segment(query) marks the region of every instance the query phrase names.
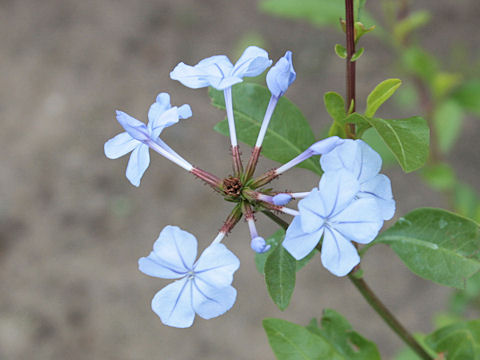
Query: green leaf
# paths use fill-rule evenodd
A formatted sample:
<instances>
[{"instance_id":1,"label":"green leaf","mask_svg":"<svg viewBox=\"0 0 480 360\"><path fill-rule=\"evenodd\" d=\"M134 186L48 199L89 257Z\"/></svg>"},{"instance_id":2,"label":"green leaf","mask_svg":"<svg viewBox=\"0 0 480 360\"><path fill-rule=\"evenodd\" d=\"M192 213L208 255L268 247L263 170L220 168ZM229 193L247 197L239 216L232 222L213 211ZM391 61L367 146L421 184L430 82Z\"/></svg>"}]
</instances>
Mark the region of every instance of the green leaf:
<instances>
[{"instance_id":1,"label":"green leaf","mask_svg":"<svg viewBox=\"0 0 480 360\"><path fill-rule=\"evenodd\" d=\"M454 101L447 101L436 107L433 117L434 124L436 132L435 132L440 150L444 153L446 153L450 150L457 140L461 132L463 121L463 112L461 107Z\"/></svg>"},{"instance_id":2,"label":"green leaf","mask_svg":"<svg viewBox=\"0 0 480 360\"><path fill-rule=\"evenodd\" d=\"M282 96L279 100L269 125L262 147L262 155L275 161L282 163L287 162L302 152L315 142L315 137L308 123L297 106ZM237 135L239 140L253 147L256 141L271 94L268 89L255 84L241 83L233 86L233 105ZM222 91L210 89L209 92L213 105L225 110L224 96ZM318 174L322 173L317 156L313 157L297 165L310 170ZM229 132L226 118L216 125L214 129L227 137Z\"/></svg>"},{"instance_id":3,"label":"green leaf","mask_svg":"<svg viewBox=\"0 0 480 360\"><path fill-rule=\"evenodd\" d=\"M265 263L269 255L275 250L277 246L281 246L284 238L285 232L282 228L277 231L273 235L266 239L267 244L271 246L271 247L267 252L263 253L255 253L255 261L257 270L262 274L264 274ZM296 262L296 271L298 271L306 265L313 257L317 251L315 248L312 252L302 259L297 261Z\"/></svg>"},{"instance_id":4,"label":"green leaf","mask_svg":"<svg viewBox=\"0 0 480 360\"><path fill-rule=\"evenodd\" d=\"M480 222L480 200L477 194L473 188L466 184L457 182L454 191L454 203L455 211L463 215Z\"/></svg>"},{"instance_id":5,"label":"green leaf","mask_svg":"<svg viewBox=\"0 0 480 360\"><path fill-rule=\"evenodd\" d=\"M276 247L282 243L284 238L285 232L283 229L280 229L272 235L266 239L266 244L270 245L270 249L266 252L262 253L255 253L255 262L258 272L264 274L265 263L268 257L276 248Z\"/></svg>"},{"instance_id":6,"label":"green leaf","mask_svg":"<svg viewBox=\"0 0 480 360\"><path fill-rule=\"evenodd\" d=\"M405 38L411 34L411 32L428 23L431 17L430 13L427 11L417 11L412 13L407 17L397 23L394 28L394 35L397 41L401 43L405 40Z\"/></svg>"},{"instance_id":7,"label":"green leaf","mask_svg":"<svg viewBox=\"0 0 480 360\"><path fill-rule=\"evenodd\" d=\"M429 129L425 120L420 117L414 117L403 119L387 119L363 117L358 120L360 123L364 121L368 122L376 131L393 154L404 171L408 173L422 167L428 158L429 148Z\"/></svg>"},{"instance_id":8,"label":"green leaf","mask_svg":"<svg viewBox=\"0 0 480 360\"><path fill-rule=\"evenodd\" d=\"M465 290L460 291L456 291L451 297L449 303L450 303L449 308L452 313L459 315L463 315L466 310L470 304L474 304L478 307L480 304L480 271L467 280L467 281Z\"/></svg>"},{"instance_id":9,"label":"green leaf","mask_svg":"<svg viewBox=\"0 0 480 360\"><path fill-rule=\"evenodd\" d=\"M452 168L446 163L439 163L434 165L430 165L424 168L421 173L422 177L427 184L432 188L440 191L444 191L452 189L455 185L456 181L455 174Z\"/></svg>"},{"instance_id":10,"label":"green leaf","mask_svg":"<svg viewBox=\"0 0 480 360\"><path fill-rule=\"evenodd\" d=\"M313 319L307 327L308 330L317 335L327 340L345 359L356 360L380 360L380 356L376 344L362 337L359 333L355 332L350 324L342 315L331 309L325 309L323 315L321 322L322 328L319 328L316 319Z\"/></svg>"},{"instance_id":11,"label":"green leaf","mask_svg":"<svg viewBox=\"0 0 480 360\"><path fill-rule=\"evenodd\" d=\"M374 25L369 27L365 27L365 25L361 22L355 22L354 26L355 30L355 43L357 43L362 36L374 30L377 27Z\"/></svg>"},{"instance_id":12,"label":"green leaf","mask_svg":"<svg viewBox=\"0 0 480 360\"><path fill-rule=\"evenodd\" d=\"M325 105L327 111L334 121L340 123L338 124L344 125L345 123L346 112L345 109L345 102L342 96L334 91L325 93L324 97L324 101Z\"/></svg>"},{"instance_id":13,"label":"green leaf","mask_svg":"<svg viewBox=\"0 0 480 360\"><path fill-rule=\"evenodd\" d=\"M295 286L296 274L296 261L283 246L279 245L268 257L265 263L265 279L268 291L275 304L283 311L288 307Z\"/></svg>"},{"instance_id":14,"label":"green leaf","mask_svg":"<svg viewBox=\"0 0 480 360\"><path fill-rule=\"evenodd\" d=\"M383 165L386 166L392 165L396 163L396 158L376 131L372 128L365 131L361 137L364 141L368 143L375 151L381 155Z\"/></svg>"},{"instance_id":15,"label":"green leaf","mask_svg":"<svg viewBox=\"0 0 480 360\"><path fill-rule=\"evenodd\" d=\"M445 354L445 359L452 360L480 360L480 320L474 320L453 324L442 328L427 336L426 341L429 346L437 352Z\"/></svg>"},{"instance_id":16,"label":"green leaf","mask_svg":"<svg viewBox=\"0 0 480 360\"><path fill-rule=\"evenodd\" d=\"M413 211L398 220L395 225L378 236L375 242L388 244L412 272L428 280L444 285L459 288L463 288L467 279L480 270L480 262L475 256L480 250L479 225L471 220L441 209L421 208Z\"/></svg>"},{"instance_id":17,"label":"green leaf","mask_svg":"<svg viewBox=\"0 0 480 360\"><path fill-rule=\"evenodd\" d=\"M364 48L363 47L361 48L354 53L351 59L352 63L353 62L357 60L362 56L364 52Z\"/></svg>"},{"instance_id":18,"label":"green leaf","mask_svg":"<svg viewBox=\"0 0 480 360\"><path fill-rule=\"evenodd\" d=\"M394 357L394 360L422 360L411 348L407 347L406 347ZM417 334L413 334L414 337L427 353L429 353L432 358L436 358L437 354L431 349L428 346L425 342L425 335L416 333Z\"/></svg>"},{"instance_id":19,"label":"green leaf","mask_svg":"<svg viewBox=\"0 0 480 360\"><path fill-rule=\"evenodd\" d=\"M365 112L365 116L369 117L373 117L380 106L393 95L398 88L402 83L400 79L387 79L376 86L374 90L368 95L367 100L367 106Z\"/></svg>"},{"instance_id":20,"label":"green leaf","mask_svg":"<svg viewBox=\"0 0 480 360\"><path fill-rule=\"evenodd\" d=\"M347 359L337 352L335 348L324 339L309 331L305 327L280 319L268 318L263 320L263 326L265 330L271 347L275 355L278 360L318 360L322 359L337 360L345 360Z\"/></svg>"},{"instance_id":21,"label":"green leaf","mask_svg":"<svg viewBox=\"0 0 480 360\"><path fill-rule=\"evenodd\" d=\"M421 48L412 46L401 53L403 66L409 73L419 76L423 80L429 84L432 84L439 67L437 59L433 56L429 54Z\"/></svg>"},{"instance_id":22,"label":"green leaf","mask_svg":"<svg viewBox=\"0 0 480 360\"><path fill-rule=\"evenodd\" d=\"M448 92L461 83L461 74L442 72L437 72L433 78L432 85L432 91L435 99L442 99Z\"/></svg>"},{"instance_id":23,"label":"green leaf","mask_svg":"<svg viewBox=\"0 0 480 360\"><path fill-rule=\"evenodd\" d=\"M337 25L340 18L345 17L345 5L343 1L321 0L304 0L300 1L292 0L266 0L259 3L259 5L262 10L274 15L285 17L291 19L299 19L306 20L316 26ZM367 11L362 8L361 19L359 17L355 20L361 20L364 24L372 25L374 21ZM355 0L356 5L360 3Z\"/></svg>"},{"instance_id":24,"label":"green leaf","mask_svg":"<svg viewBox=\"0 0 480 360\"><path fill-rule=\"evenodd\" d=\"M473 79L464 83L460 86L453 92L452 97L457 103L465 109L475 114L480 116L480 79Z\"/></svg>"},{"instance_id":25,"label":"green leaf","mask_svg":"<svg viewBox=\"0 0 480 360\"><path fill-rule=\"evenodd\" d=\"M346 59L347 55L347 51L345 47L339 44L336 44L334 48L336 55L343 59Z\"/></svg>"}]
</instances>

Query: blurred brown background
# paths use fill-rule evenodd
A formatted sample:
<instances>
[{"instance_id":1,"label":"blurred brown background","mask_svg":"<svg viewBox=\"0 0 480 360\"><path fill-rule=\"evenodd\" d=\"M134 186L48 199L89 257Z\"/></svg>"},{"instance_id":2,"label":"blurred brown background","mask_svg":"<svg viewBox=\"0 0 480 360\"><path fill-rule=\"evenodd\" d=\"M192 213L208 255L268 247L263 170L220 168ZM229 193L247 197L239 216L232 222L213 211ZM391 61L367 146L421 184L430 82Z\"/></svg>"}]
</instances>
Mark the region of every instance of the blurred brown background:
<instances>
[{"instance_id":1,"label":"blurred brown background","mask_svg":"<svg viewBox=\"0 0 480 360\"><path fill-rule=\"evenodd\" d=\"M223 177L230 172L228 140L211 129L225 114L210 106L206 90L190 90L169 79L169 72L180 60L190 65L210 55L226 53L235 62L246 39L259 38L274 60L292 49L298 77L287 96L298 104L318 134L329 121L321 101L326 90L344 91L344 63L333 54L333 44L344 41L340 32L332 30L319 31L306 24L274 18L256 11L257 1L183 0L127 1L123 0L0 0L0 250L0 360L35 359L213 359L274 359L260 322L263 317L280 317L304 324L330 306L345 315L359 332L376 341L386 359L403 345L370 308L346 279L337 279L322 268L318 258L299 274L291 306L282 314L268 298L263 279L255 269L247 228L241 223L225 242L241 259L241 267L234 277L239 296L233 309L225 315L210 321L197 318L192 328L181 330L165 327L150 309L150 299L167 281L148 277L137 270L137 258L148 254L161 229L168 224L178 225L196 235L202 249L213 239L230 206L181 169L152 153L152 162L137 190L123 176L128 156L112 162L103 155L103 142L122 131L113 115L117 107L145 122L148 108L159 91L171 92L173 105L189 103L195 116L164 132L164 139L188 160ZM431 331L431 315L444 306L450 290L419 279L407 271L389 249L380 245L369 252L364 262L367 280L410 330ZM414 6L431 9L434 20L420 34L428 49L439 55L448 55L449 46L460 43L477 50L480 43L478 32L479 5L477 1L419 0ZM397 168L388 169L398 203L397 217L418 206L447 206L442 197L426 188L414 174L405 175ZM362 99L381 79L398 76L390 66L393 60L378 41L371 37L362 44L368 49L358 64L358 96ZM476 187L480 178L478 135L480 124L468 117L462 138L451 157L466 182ZM319 180L304 170L296 170L276 183L277 188L310 189ZM267 237L275 227L258 215L260 232ZM267 170L274 163L264 160L259 167ZM374 13L379 5L370 0L370 8Z\"/></svg>"}]
</instances>

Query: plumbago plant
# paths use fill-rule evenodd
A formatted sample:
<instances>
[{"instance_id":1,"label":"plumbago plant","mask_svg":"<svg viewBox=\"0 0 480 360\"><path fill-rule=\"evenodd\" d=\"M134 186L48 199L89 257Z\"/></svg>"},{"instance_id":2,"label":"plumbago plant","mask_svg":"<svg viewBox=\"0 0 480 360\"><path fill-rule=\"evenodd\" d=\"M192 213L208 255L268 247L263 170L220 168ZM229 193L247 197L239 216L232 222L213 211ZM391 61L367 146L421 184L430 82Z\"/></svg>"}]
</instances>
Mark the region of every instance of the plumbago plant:
<instances>
[{"instance_id":1,"label":"plumbago plant","mask_svg":"<svg viewBox=\"0 0 480 360\"><path fill-rule=\"evenodd\" d=\"M125 130L105 143L105 156L115 159L131 152L125 175L137 187L149 165L151 149L206 183L232 205L232 210L209 246L197 258L197 241L194 235L175 226L164 227L148 256L139 259L139 270L148 275L175 280L153 296L152 309L165 325L182 328L191 326L196 315L208 319L220 316L234 306L237 291L232 285L234 273L239 269L240 261L224 244L226 237L243 216L247 222L258 269L265 277L268 293L281 311L287 308L294 289L296 271L319 258L325 268L338 277L348 277L366 300L412 351L410 358L480 359L480 320L460 321L441 328L426 336L414 337L402 325L367 285L361 266L361 257L370 247L381 243L389 245L411 271L427 280L461 289L466 280L480 270L480 243L479 226L475 221L443 209L421 208L402 215L393 226L381 232L384 222L394 217L395 205L389 178L381 173L382 157L361 138L368 131L375 131L406 173L416 170L425 165L429 152L429 127L422 117L415 116L403 119L384 119L375 116L377 110L399 87L400 79L388 79L378 85L367 97L365 110L359 113L356 108L355 79L355 62L364 50L355 50L360 37L369 30L355 24L353 0L346 0L344 25L347 45L336 49L347 58L347 98L333 92L325 94L325 105L333 120L328 138L316 139L308 123L296 106L283 96L296 77L291 52L287 51L273 66L266 51L254 46L248 47L234 65L224 54L209 57L192 66L180 63L171 71L170 77L191 88L211 87L209 93L214 106L226 110L226 117L214 129L230 138L233 168L232 173L222 178L192 165L159 138L164 129L192 116L190 105L172 106L168 93L159 94L149 110L147 125L121 111L117 111L117 120ZM264 319L263 326L277 359L381 359L376 345L353 330L347 320L334 310L325 310L319 325L315 318L306 326L272 318ZM297 192L279 191L271 188L273 179L297 166L319 175L319 182ZM263 214L279 225L279 231L267 238L260 236L255 224L256 214ZM255 172L261 155L283 164L258 176ZM268 68L266 87L244 82L244 78L261 75ZM239 140L253 147L249 160L245 164L240 157ZM297 199L297 206L286 206ZM282 219L281 214L289 217L289 222Z\"/></svg>"}]
</instances>

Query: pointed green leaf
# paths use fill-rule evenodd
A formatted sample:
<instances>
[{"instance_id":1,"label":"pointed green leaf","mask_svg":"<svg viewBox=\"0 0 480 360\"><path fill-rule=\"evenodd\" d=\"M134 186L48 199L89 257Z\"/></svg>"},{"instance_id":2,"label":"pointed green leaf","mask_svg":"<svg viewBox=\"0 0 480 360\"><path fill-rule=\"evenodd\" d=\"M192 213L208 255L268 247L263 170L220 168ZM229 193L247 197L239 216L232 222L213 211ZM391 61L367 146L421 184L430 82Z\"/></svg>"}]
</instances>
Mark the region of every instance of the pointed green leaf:
<instances>
[{"instance_id":1,"label":"pointed green leaf","mask_svg":"<svg viewBox=\"0 0 480 360\"><path fill-rule=\"evenodd\" d=\"M461 106L466 110L470 111L480 117L480 79L473 79L464 83L455 90L452 95L453 99Z\"/></svg>"},{"instance_id":2,"label":"pointed green leaf","mask_svg":"<svg viewBox=\"0 0 480 360\"><path fill-rule=\"evenodd\" d=\"M263 320L263 326L265 330L271 347L275 355L278 360L318 360L322 359L337 360L346 360L346 358L339 354L334 347L321 337L309 331L305 327L280 319L268 318Z\"/></svg>"},{"instance_id":3,"label":"pointed green leaf","mask_svg":"<svg viewBox=\"0 0 480 360\"><path fill-rule=\"evenodd\" d=\"M275 161L285 163L301 153L316 141L310 126L298 107L284 97L280 97L265 137L262 148L262 155ZM237 135L239 140L253 147L257 138L271 94L266 88L255 84L247 83L241 83L233 86L233 104ZM209 92L213 105L221 109L225 109L224 93L210 88ZM313 157L297 165L310 170L318 174L322 173L317 157ZM227 137L229 133L226 119L216 125L214 129Z\"/></svg>"},{"instance_id":4,"label":"pointed green leaf","mask_svg":"<svg viewBox=\"0 0 480 360\"><path fill-rule=\"evenodd\" d=\"M413 31L422 26L428 23L431 17L430 13L427 11L417 11L412 13L407 17L397 23L394 28L394 35L398 42L402 43L406 37L410 35L412 31Z\"/></svg>"},{"instance_id":5,"label":"pointed green leaf","mask_svg":"<svg viewBox=\"0 0 480 360\"><path fill-rule=\"evenodd\" d=\"M324 97L324 101L325 105L327 111L334 121L340 123L338 124L344 125L345 123L346 112L345 107L345 102L342 96L334 91L325 93Z\"/></svg>"},{"instance_id":6,"label":"pointed green leaf","mask_svg":"<svg viewBox=\"0 0 480 360\"><path fill-rule=\"evenodd\" d=\"M279 319L265 319L263 323L271 346L278 360L294 360L298 359L307 360L313 359L318 360L324 359L333 360L380 360L380 355L375 344L354 331L348 321L335 311L326 309L322 321L322 328L319 328L314 318L307 327L305 327Z\"/></svg>"},{"instance_id":7,"label":"pointed green leaf","mask_svg":"<svg viewBox=\"0 0 480 360\"><path fill-rule=\"evenodd\" d=\"M263 253L255 253L255 261L257 269L261 274L264 274L265 263L269 255L275 250L277 246L280 246L283 241L286 230L280 229L272 235L266 239L267 244L271 246L271 247L267 252ZM313 257L317 251L315 248L312 252L302 259L297 261L296 262L296 271L298 271L306 265Z\"/></svg>"},{"instance_id":8,"label":"pointed green leaf","mask_svg":"<svg viewBox=\"0 0 480 360\"><path fill-rule=\"evenodd\" d=\"M428 158L429 148L429 129L425 120L420 117L414 117L403 119L387 119L362 117L361 115L359 115L352 121L361 124L368 122L376 131L391 151L405 172L410 172L422 167Z\"/></svg>"},{"instance_id":9,"label":"pointed green leaf","mask_svg":"<svg viewBox=\"0 0 480 360\"><path fill-rule=\"evenodd\" d=\"M347 51L345 47L339 44L336 44L334 48L336 55L343 59L346 59L347 55Z\"/></svg>"},{"instance_id":10,"label":"pointed green leaf","mask_svg":"<svg viewBox=\"0 0 480 360\"><path fill-rule=\"evenodd\" d=\"M446 163L438 163L436 164L427 166L423 169L421 173L422 177L427 184L432 188L436 190L443 191L451 190L454 186L456 182L455 174L451 166Z\"/></svg>"},{"instance_id":11,"label":"pointed green leaf","mask_svg":"<svg viewBox=\"0 0 480 360\"><path fill-rule=\"evenodd\" d=\"M295 286L296 274L296 261L281 244L275 248L275 249L268 257L265 263L265 279L268 291L275 304L283 311L288 307Z\"/></svg>"},{"instance_id":12,"label":"pointed green leaf","mask_svg":"<svg viewBox=\"0 0 480 360\"><path fill-rule=\"evenodd\" d=\"M433 115L433 119L435 126L437 140L439 148L443 153L447 153L453 147L459 136L462 128L463 120L463 112L460 106L455 101L448 101L441 104L436 107Z\"/></svg>"},{"instance_id":13,"label":"pointed green leaf","mask_svg":"<svg viewBox=\"0 0 480 360\"><path fill-rule=\"evenodd\" d=\"M402 83L400 79L387 79L376 86L374 90L368 95L367 100L367 108L366 106L365 116L369 117L373 117L378 109L384 102L390 98Z\"/></svg>"},{"instance_id":14,"label":"pointed green leaf","mask_svg":"<svg viewBox=\"0 0 480 360\"><path fill-rule=\"evenodd\" d=\"M438 353L444 353L445 359L452 360L480 360L480 320L473 320L464 322L456 323L437 330L426 337L426 343Z\"/></svg>"},{"instance_id":15,"label":"pointed green leaf","mask_svg":"<svg viewBox=\"0 0 480 360\"><path fill-rule=\"evenodd\" d=\"M354 53L351 59L352 63L353 62L357 60L362 56L364 52L364 48L363 47L361 48Z\"/></svg>"},{"instance_id":16,"label":"pointed green leaf","mask_svg":"<svg viewBox=\"0 0 480 360\"><path fill-rule=\"evenodd\" d=\"M480 237L478 224L471 220L441 209L421 208L413 211L398 220L395 225L378 236L375 242L388 244L412 272L428 280L444 285L459 288L464 288L466 280L480 270L480 260L474 256L480 252Z\"/></svg>"},{"instance_id":17,"label":"pointed green leaf","mask_svg":"<svg viewBox=\"0 0 480 360\"><path fill-rule=\"evenodd\" d=\"M357 332L355 332L350 324L342 315L331 309L325 309L323 315L321 322L322 328L319 328L316 319L313 319L307 327L308 330L317 335L327 340L339 353L343 355L345 359L356 360L380 360L380 355L376 345L362 336Z\"/></svg>"}]
</instances>

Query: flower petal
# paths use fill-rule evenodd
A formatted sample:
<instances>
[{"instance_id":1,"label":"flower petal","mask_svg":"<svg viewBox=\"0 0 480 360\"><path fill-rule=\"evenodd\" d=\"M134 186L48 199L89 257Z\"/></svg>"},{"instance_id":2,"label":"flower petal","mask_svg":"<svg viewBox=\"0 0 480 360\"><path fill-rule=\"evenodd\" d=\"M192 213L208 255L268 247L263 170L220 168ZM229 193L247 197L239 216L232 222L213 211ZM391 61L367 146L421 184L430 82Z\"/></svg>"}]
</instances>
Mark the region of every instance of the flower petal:
<instances>
[{"instance_id":1,"label":"flower petal","mask_svg":"<svg viewBox=\"0 0 480 360\"><path fill-rule=\"evenodd\" d=\"M208 86L212 86L219 90L222 90L234 84L242 81L241 78L230 76L233 66L228 58L222 54L204 59L194 66L190 66L183 63L178 64L170 74L171 78L179 81L184 85L191 88L199 88Z\"/></svg>"},{"instance_id":2,"label":"flower petal","mask_svg":"<svg viewBox=\"0 0 480 360\"><path fill-rule=\"evenodd\" d=\"M370 179L378 174L381 168L382 161L380 155L376 152L367 144L361 140L349 140L344 140L343 144L337 147L327 154L323 155L320 161L322 168L325 172L334 171L344 169L352 173L359 181L361 183Z\"/></svg>"},{"instance_id":3,"label":"flower petal","mask_svg":"<svg viewBox=\"0 0 480 360\"><path fill-rule=\"evenodd\" d=\"M237 293L235 288L229 286L219 289L211 287L201 281L195 279L193 280L192 299L193 307L196 313L201 317L205 319L210 319L223 314L231 308L235 302Z\"/></svg>"},{"instance_id":4,"label":"flower petal","mask_svg":"<svg viewBox=\"0 0 480 360\"><path fill-rule=\"evenodd\" d=\"M151 133L150 134L152 139L158 138L164 128L171 126L178 123L179 119L178 108L176 107L172 107L156 117L149 117L149 122L148 127ZM155 105L153 103L152 107Z\"/></svg>"},{"instance_id":5,"label":"flower petal","mask_svg":"<svg viewBox=\"0 0 480 360\"><path fill-rule=\"evenodd\" d=\"M139 270L144 273L150 276L169 279L177 279L184 276L187 272L185 269L177 264L172 264L164 261L160 258L152 251L148 257L144 257L140 258L138 262Z\"/></svg>"},{"instance_id":6,"label":"flower petal","mask_svg":"<svg viewBox=\"0 0 480 360\"><path fill-rule=\"evenodd\" d=\"M260 237L261 236L257 236L253 238L252 238L250 246L251 246L252 250L253 250L257 253L264 253L268 251L271 247L271 245L267 244L264 238Z\"/></svg>"},{"instance_id":7,"label":"flower petal","mask_svg":"<svg viewBox=\"0 0 480 360\"><path fill-rule=\"evenodd\" d=\"M171 108L170 99L170 95L167 93L161 93L159 94L158 94L155 102L150 107L148 114L149 124L150 128L150 124L154 124L163 113Z\"/></svg>"},{"instance_id":8,"label":"flower petal","mask_svg":"<svg viewBox=\"0 0 480 360\"><path fill-rule=\"evenodd\" d=\"M355 248L351 242L347 240L339 233L327 227L324 234L321 255L322 264L333 274L337 276L345 276L360 262L360 258Z\"/></svg>"},{"instance_id":9,"label":"flower petal","mask_svg":"<svg viewBox=\"0 0 480 360\"><path fill-rule=\"evenodd\" d=\"M270 91L274 96L279 97L283 95L296 78L296 74L292 62L292 51L287 51L284 57L280 58L277 62L268 72L266 78L267 85Z\"/></svg>"},{"instance_id":10,"label":"flower petal","mask_svg":"<svg viewBox=\"0 0 480 360\"><path fill-rule=\"evenodd\" d=\"M178 108L179 119L186 119L192 116L192 112L191 107L187 104L185 104L179 107Z\"/></svg>"},{"instance_id":11,"label":"flower petal","mask_svg":"<svg viewBox=\"0 0 480 360\"><path fill-rule=\"evenodd\" d=\"M342 144L345 140L340 138L337 136L333 136L326 138L315 143L310 146L309 149L313 151L315 155L323 155L328 153L338 146Z\"/></svg>"},{"instance_id":12,"label":"flower petal","mask_svg":"<svg viewBox=\"0 0 480 360\"><path fill-rule=\"evenodd\" d=\"M360 188L359 197L372 197L376 200L379 207L384 220L390 220L393 216L395 212L395 203L392 192L390 179L385 175L379 174L371 179L361 184Z\"/></svg>"},{"instance_id":13,"label":"flower petal","mask_svg":"<svg viewBox=\"0 0 480 360\"><path fill-rule=\"evenodd\" d=\"M213 244L205 249L194 266L195 277L200 279L213 287L220 288L230 285L233 280L233 273L240 267L240 261L224 244Z\"/></svg>"},{"instance_id":14,"label":"flower petal","mask_svg":"<svg viewBox=\"0 0 480 360\"><path fill-rule=\"evenodd\" d=\"M288 228L286 232L285 238L282 244L285 249L297 260L300 260L309 254L313 250L320 240L323 233L324 229L323 227L316 232L308 233L304 232L302 228L301 223L300 216L296 216Z\"/></svg>"},{"instance_id":15,"label":"flower petal","mask_svg":"<svg viewBox=\"0 0 480 360\"><path fill-rule=\"evenodd\" d=\"M376 200L371 198L362 198L354 201L346 208L331 219L331 226L349 240L364 244L371 242L377 235L383 224L383 218L380 213Z\"/></svg>"},{"instance_id":16,"label":"flower petal","mask_svg":"<svg viewBox=\"0 0 480 360\"><path fill-rule=\"evenodd\" d=\"M117 135L111 139L107 141L104 145L104 152L106 156L111 159L116 159L128 153L141 143L137 140L132 138L126 131Z\"/></svg>"},{"instance_id":17,"label":"flower petal","mask_svg":"<svg viewBox=\"0 0 480 360\"><path fill-rule=\"evenodd\" d=\"M361 165L360 172L358 176L359 183L362 183L372 178L378 174L381 169L382 163L381 156L366 143L361 140L354 141L357 142L360 150L361 156Z\"/></svg>"},{"instance_id":18,"label":"flower petal","mask_svg":"<svg viewBox=\"0 0 480 360\"><path fill-rule=\"evenodd\" d=\"M152 309L160 318L162 322L166 325L179 328L183 328L190 327L193 323L195 313L192 304L192 279L183 278L185 279L175 281L156 293L151 303Z\"/></svg>"},{"instance_id":19,"label":"flower petal","mask_svg":"<svg viewBox=\"0 0 480 360\"><path fill-rule=\"evenodd\" d=\"M169 264L169 267L186 272L192 270L197 253L197 241L195 237L188 232L183 230L176 226L167 225L161 232L153 247L153 251L159 260L164 264Z\"/></svg>"},{"instance_id":20,"label":"flower petal","mask_svg":"<svg viewBox=\"0 0 480 360\"><path fill-rule=\"evenodd\" d=\"M149 149L147 145L143 144L139 144L133 151L130 157L127 167L126 172L126 176L133 185L139 187L141 179L144 173L148 167L150 162Z\"/></svg>"},{"instance_id":21,"label":"flower petal","mask_svg":"<svg viewBox=\"0 0 480 360\"><path fill-rule=\"evenodd\" d=\"M325 172L322 177L319 184L319 190L321 201L323 204L324 212L324 216L328 218L343 210L354 198L357 194L359 190L359 184L355 177L349 172L345 170L341 170L337 171ZM321 205L317 205L319 209Z\"/></svg>"},{"instance_id":22,"label":"flower petal","mask_svg":"<svg viewBox=\"0 0 480 360\"><path fill-rule=\"evenodd\" d=\"M304 232L310 233L318 230L323 226L325 218L328 214L323 205L323 202L320 193L318 189L314 188L307 197L303 199L298 203L298 207L300 212L300 216L302 228Z\"/></svg>"},{"instance_id":23,"label":"flower petal","mask_svg":"<svg viewBox=\"0 0 480 360\"><path fill-rule=\"evenodd\" d=\"M122 126L130 136L137 140L141 141L145 141L150 138L147 127L145 124L125 113L121 111L117 110L116 115L117 120Z\"/></svg>"},{"instance_id":24,"label":"flower petal","mask_svg":"<svg viewBox=\"0 0 480 360\"><path fill-rule=\"evenodd\" d=\"M239 78L248 77L253 77L259 75L267 68L273 63L268 57L268 53L264 50L258 47L254 46L249 46L243 53L233 68L231 75Z\"/></svg>"}]
</instances>

